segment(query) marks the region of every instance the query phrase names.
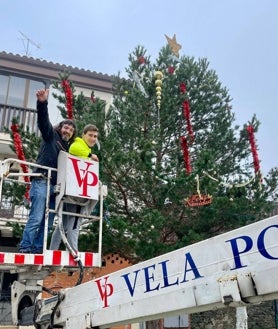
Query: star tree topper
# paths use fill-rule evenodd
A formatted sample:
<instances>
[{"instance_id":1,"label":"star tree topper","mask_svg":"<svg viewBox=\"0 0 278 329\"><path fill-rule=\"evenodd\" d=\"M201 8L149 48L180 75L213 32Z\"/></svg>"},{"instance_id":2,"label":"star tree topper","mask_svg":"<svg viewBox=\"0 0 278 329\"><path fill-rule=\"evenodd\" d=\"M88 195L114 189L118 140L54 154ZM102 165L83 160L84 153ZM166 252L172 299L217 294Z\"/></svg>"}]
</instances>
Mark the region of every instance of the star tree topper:
<instances>
[{"instance_id":1,"label":"star tree topper","mask_svg":"<svg viewBox=\"0 0 278 329\"><path fill-rule=\"evenodd\" d=\"M176 39L176 35L174 34L173 38L168 37L165 33L165 36L170 47L173 53L178 57L179 57L179 50L182 48L180 44L177 43Z\"/></svg>"}]
</instances>

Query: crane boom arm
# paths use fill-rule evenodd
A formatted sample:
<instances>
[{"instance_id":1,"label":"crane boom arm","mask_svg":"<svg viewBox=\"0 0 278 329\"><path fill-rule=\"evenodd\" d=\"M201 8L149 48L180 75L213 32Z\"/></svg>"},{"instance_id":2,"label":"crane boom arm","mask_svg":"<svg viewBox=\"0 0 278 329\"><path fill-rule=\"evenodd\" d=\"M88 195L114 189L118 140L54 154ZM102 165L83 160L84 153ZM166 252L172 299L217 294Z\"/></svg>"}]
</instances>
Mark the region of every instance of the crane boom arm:
<instances>
[{"instance_id":1,"label":"crane boom arm","mask_svg":"<svg viewBox=\"0 0 278 329\"><path fill-rule=\"evenodd\" d=\"M82 329L96 327L105 328L123 324L159 318L180 313L193 313L230 306L236 307L265 300L278 299L278 215L258 222L160 256L63 291L62 298L55 305L50 306L47 300L42 302L36 319L37 323L42 324L51 310L55 308L54 323L68 329L78 328Z\"/></svg>"}]
</instances>

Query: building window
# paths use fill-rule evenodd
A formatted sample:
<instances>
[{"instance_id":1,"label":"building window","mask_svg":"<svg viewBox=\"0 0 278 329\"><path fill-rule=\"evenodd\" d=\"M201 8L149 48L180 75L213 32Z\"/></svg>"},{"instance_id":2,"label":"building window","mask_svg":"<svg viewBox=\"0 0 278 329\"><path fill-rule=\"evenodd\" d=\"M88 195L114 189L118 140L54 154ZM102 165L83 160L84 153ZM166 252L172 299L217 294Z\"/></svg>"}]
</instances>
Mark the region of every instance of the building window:
<instances>
[{"instance_id":1,"label":"building window","mask_svg":"<svg viewBox=\"0 0 278 329\"><path fill-rule=\"evenodd\" d=\"M0 93L0 103L4 105L17 107L20 108L32 109L36 109L36 91L40 89L44 89L46 87L44 83L40 81L32 80L25 78L13 76L0 75L0 82L1 86Z\"/></svg>"},{"instance_id":2,"label":"building window","mask_svg":"<svg viewBox=\"0 0 278 329\"><path fill-rule=\"evenodd\" d=\"M20 107L24 107L24 96L26 81L25 79L16 77L10 77L10 79L7 94L7 104L13 106Z\"/></svg>"},{"instance_id":3,"label":"building window","mask_svg":"<svg viewBox=\"0 0 278 329\"><path fill-rule=\"evenodd\" d=\"M37 116L36 105L37 101L36 92L37 90L46 88L45 82L36 80L31 80L27 78L20 77L1 74L0 75L0 132L3 131L4 127L10 127L12 122L13 118L18 118L18 122L20 125L23 124L25 130L28 125L31 132L39 133L37 125Z\"/></svg>"},{"instance_id":4,"label":"building window","mask_svg":"<svg viewBox=\"0 0 278 329\"><path fill-rule=\"evenodd\" d=\"M30 80L27 97L27 108L34 109L36 109L37 98L36 97L36 92L40 89L45 89L45 85L41 82L32 80Z\"/></svg>"},{"instance_id":5,"label":"building window","mask_svg":"<svg viewBox=\"0 0 278 329\"><path fill-rule=\"evenodd\" d=\"M1 84L0 93L0 103L6 104L7 99L7 95L8 85L9 77L7 76L0 75L0 86Z\"/></svg>"}]
</instances>

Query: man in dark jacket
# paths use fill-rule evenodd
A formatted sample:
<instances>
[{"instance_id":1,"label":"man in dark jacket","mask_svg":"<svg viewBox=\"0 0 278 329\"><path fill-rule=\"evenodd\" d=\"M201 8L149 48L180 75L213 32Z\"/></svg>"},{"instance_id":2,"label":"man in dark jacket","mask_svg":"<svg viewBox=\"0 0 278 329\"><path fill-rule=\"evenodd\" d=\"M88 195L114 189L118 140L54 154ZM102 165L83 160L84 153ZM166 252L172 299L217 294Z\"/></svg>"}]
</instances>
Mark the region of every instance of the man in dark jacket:
<instances>
[{"instance_id":1,"label":"man in dark jacket","mask_svg":"<svg viewBox=\"0 0 278 329\"><path fill-rule=\"evenodd\" d=\"M57 163L60 150L67 151L71 142L74 138L76 133L76 127L73 121L68 119L61 122L57 127L53 127L49 119L47 101L49 90L42 89L36 92L37 100L37 116L38 126L42 135L42 140L36 164L38 165L33 172L42 175L31 177L31 186L30 193L31 207L28 220L24 229L22 239L20 243L19 252L24 253L42 253L43 249L46 205L47 193L47 177L48 171L45 167L57 169ZM55 209L55 200L54 187L56 184L57 176L57 172L52 170L51 172L49 206L49 209ZM54 213L50 212L48 218L48 231L52 228L54 217Z\"/></svg>"}]
</instances>

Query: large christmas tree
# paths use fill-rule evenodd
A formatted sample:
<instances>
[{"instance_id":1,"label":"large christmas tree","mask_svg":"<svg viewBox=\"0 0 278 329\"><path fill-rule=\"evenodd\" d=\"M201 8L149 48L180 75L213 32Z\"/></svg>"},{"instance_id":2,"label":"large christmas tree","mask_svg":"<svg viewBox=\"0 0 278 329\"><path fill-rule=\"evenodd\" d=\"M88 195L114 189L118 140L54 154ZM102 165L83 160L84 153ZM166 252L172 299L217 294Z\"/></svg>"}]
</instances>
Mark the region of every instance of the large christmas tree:
<instances>
[{"instance_id":1,"label":"large christmas tree","mask_svg":"<svg viewBox=\"0 0 278 329\"><path fill-rule=\"evenodd\" d=\"M141 259L146 259L266 217L271 207L271 201L277 200L277 168L270 173L267 179L261 176L255 135L260 124L255 116L242 128L234 125L235 117L231 109L231 99L227 89L221 85L215 71L209 68L209 62L205 59L196 60L186 56L179 57L179 46L173 37L166 47L162 48L156 60L153 64L144 48L139 45L129 57L130 64L126 71L128 79L117 77L114 86L114 101L106 118L107 131L103 143L103 178L109 188L109 196L107 202L109 206L111 227L111 240L106 242L112 250L135 255Z\"/></svg>"},{"instance_id":2,"label":"large christmas tree","mask_svg":"<svg viewBox=\"0 0 278 329\"><path fill-rule=\"evenodd\" d=\"M100 160L100 173L102 182L108 185L108 196L105 201L106 224L104 228L103 245L103 253L116 252L141 260L149 258L267 217L277 199L278 169L274 168L265 178L261 176L255 135L260 125L255 115L244 127L235 126L235 116L231 108L231 99L227 88L222 86L215 71L209 68L209 62L205 59L196 59L186 56L179 56L180 47L175 40L167 37L168 43L160 52L156 61L152 62L144 47L138 46L129 57L129 65L126 69L127 77L115 76L113 103L108 112L105 112L105 103L92 95L91 100L86 99L82 94L76 95L69 75L61 74L55 86L65 94L56 96L61 103L60 110L64 117L73 116L77 121L80 132L87 123L96 124L100 130L99 139L101 147L92 151L98 152ZM95 250L97 243L97 225L93 224L79 237L81 250Z\"/></svg>"}]
</instances>

